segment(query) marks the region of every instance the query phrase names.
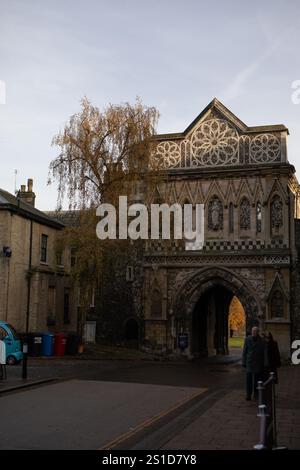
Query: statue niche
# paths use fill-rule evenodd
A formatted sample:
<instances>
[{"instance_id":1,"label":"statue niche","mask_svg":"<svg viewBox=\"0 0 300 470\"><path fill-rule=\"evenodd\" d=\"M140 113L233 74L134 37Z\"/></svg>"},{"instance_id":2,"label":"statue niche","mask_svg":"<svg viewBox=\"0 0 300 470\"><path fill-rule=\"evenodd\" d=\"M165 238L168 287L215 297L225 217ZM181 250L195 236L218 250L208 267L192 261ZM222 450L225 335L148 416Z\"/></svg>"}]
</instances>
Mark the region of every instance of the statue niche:
<instances>
[{"instance_id":1,"label":"statue niche","mask_svg":"<svg viewBox=\"0 0 300 470\"><path fill-rule=\"evenodd\" d=\"M241 202L240 205L240 228L243 230L249 230L250 228L251 223L250 210L250 205L249 200L245 197L244 197Z\"/></svg>"},{"instance_id":2,"label":"statue niche","mask_svg":"<svg viewBox=\"0 0 300 470\"><path fill-rule=\"evenodd\" d=\"M152 291L151 300L151 317L154 318L161 318L162 316L162 295L160 291L156 286Z\"/></svg>"},{"instance_id":3,"label":"statue niche","mask_svg":"<svg viewBox=\"0 0 300 470\"><path fill-rule=\"evenodd\" d=\"M281 198L277 195L272 199L271 206L271 229L272 235L279 235L283 226L283 204Z\"/></svg>"},{"instance_id":4,"label":"statue niche","mask_svg":"<svg viewBox=\"0 0 300 470\"><path fill-rule=\"evenodd\" d=\"M223 208L222 203L218 197L214 196L210 201L209 203L208 212L208 229L214 231L218 231L223 229Z\"/></svg>"}]
</instances>

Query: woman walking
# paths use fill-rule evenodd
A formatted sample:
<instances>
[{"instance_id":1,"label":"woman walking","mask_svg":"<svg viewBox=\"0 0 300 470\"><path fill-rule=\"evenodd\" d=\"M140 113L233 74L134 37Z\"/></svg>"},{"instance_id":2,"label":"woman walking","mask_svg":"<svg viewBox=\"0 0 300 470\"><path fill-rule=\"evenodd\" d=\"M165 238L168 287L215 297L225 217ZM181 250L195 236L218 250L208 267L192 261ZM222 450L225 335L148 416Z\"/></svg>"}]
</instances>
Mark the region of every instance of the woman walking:
<instances>
[{"instance_id":1,"label":"woman walking","mask_svg":"<svg viewBox=\"0 0 300 470\"><path fill-rule=\"evenodd\" d=\"M269 372L274 372L275 374L275 382L277 385L278 381L278 374L277 369L281 366L281 362L280 353L277 341L274 340L272 333L268 332L264 336L267 343L268 362L268 366Z\"/></svg>"}]
</instances>

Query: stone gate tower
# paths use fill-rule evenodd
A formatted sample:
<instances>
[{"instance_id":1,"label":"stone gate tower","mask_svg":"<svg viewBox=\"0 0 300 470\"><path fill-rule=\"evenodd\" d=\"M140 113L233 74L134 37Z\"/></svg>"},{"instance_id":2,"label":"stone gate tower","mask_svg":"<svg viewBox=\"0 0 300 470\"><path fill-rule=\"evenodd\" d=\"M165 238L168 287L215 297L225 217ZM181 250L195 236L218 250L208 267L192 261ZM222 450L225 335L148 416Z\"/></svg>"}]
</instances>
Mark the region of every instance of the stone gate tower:
<instances>
[{"instance_id":1,"label":"stone gate tower","mask_svg":"<svg viewBox=\"0 0 300 470\"><path fill-rule=\"evenodd\" d=\"M142 289L135 295L140 296L138 316L142 327L142 341L155 345L163 350L178 352L178 333L186 333L187 342L184 353L193 356L204 354L226 353L228 336L228 307L233 296L237 296L244 307L248 329L256 324L274 334L284 355L289 356L293 324L297 324L297 313L300 308L291 293L295 290L293 273L297 272L297 250L295 236L295 219L300 216L300 192L294 168L287 160L287 141L288 129L283 125L248 127L215 98L187 128L183 133L156 135L154 158L159 159L163 178L151 196L152 200L169 203L203 203L205 207L205 242L203 250L197 250L197 246L186 245L182 240L175 240L167 247L159 240L147 241L142 263Z\"/></svg>"}]
</instances>

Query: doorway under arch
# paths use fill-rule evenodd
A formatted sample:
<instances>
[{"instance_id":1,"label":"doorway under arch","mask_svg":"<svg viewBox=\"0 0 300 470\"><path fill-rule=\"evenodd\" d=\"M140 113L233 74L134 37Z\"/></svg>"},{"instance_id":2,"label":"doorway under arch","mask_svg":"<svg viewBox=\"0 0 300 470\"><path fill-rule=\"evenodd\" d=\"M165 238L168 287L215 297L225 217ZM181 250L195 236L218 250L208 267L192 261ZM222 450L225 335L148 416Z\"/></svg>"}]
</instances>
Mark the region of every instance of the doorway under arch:
<instances>
[{"instance_id":1,"label":"doorway under arch","mask_svg":"<svg viewBox=\"0 0 300 470\"><path fill-rule=\"evenodd\" d=\"M194 308L192 319L192 353L194 357L203 357L229 353L228 342L228 324L229 308L233 297L233 293L223 286L216 286L207 290L199 299Z\"/></svg>"},{"instance_id":2,"label":"doorway under arch","mask_svg":"<svg viewBox=\"0 0 300 470\"><path fill-rule=\"evenodd\" d=\"M245 330L251 330L252 326L259 325L262 314L260 301L246 279L227 268L216 267L202 269L186 279L177 290L173 303L176 325L176 331L189 331L190 342L188 354L191 354L195 358L229 353L228 340L230 334L228 326L229 310L233 298L237 297L241 303L244 310Z\"/></svg>"},{"instance_id":3,"label":"doorway under arch","mask_svg":"<svg viewBox=\"0 0 300 470\"><path fill-rule=\"evenodd\" d=\"M125 337L126 343L129 347L138 348L139 342L139 325L136 319L132 318L126 321L125 326Z\"/></svg>"}]
</instances>

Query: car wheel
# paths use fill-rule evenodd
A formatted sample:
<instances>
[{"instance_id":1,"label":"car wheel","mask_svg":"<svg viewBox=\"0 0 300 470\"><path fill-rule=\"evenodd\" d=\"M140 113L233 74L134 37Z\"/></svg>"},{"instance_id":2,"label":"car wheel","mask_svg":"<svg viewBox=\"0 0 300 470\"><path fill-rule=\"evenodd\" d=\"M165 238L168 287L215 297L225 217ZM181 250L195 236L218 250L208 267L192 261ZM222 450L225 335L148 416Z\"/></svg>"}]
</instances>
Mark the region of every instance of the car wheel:
<instances>
[{"instance_id":1,"label":"car wheel","mask_svg":"<svg viewBox=\"0 0 300 470\"><path fill-rule=\"evenodd\" d=\"M7 359L7 364L10 365L15 365L17 362L16 358L13 356L8 356Z\"/></svg>"}]
</instances>

